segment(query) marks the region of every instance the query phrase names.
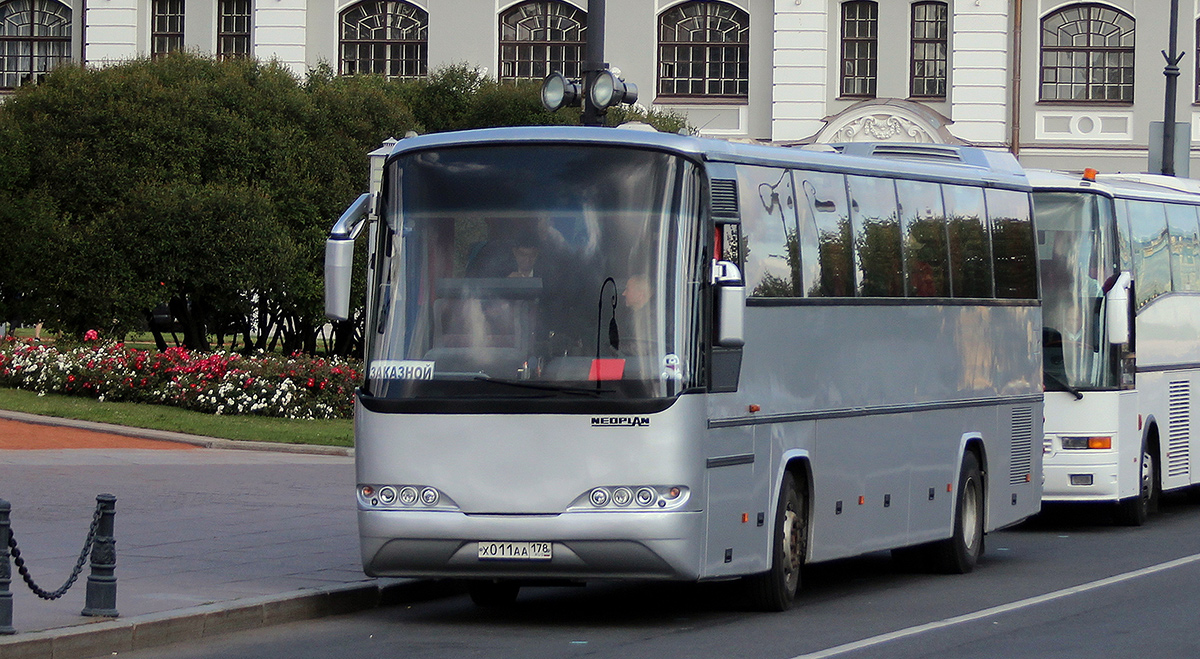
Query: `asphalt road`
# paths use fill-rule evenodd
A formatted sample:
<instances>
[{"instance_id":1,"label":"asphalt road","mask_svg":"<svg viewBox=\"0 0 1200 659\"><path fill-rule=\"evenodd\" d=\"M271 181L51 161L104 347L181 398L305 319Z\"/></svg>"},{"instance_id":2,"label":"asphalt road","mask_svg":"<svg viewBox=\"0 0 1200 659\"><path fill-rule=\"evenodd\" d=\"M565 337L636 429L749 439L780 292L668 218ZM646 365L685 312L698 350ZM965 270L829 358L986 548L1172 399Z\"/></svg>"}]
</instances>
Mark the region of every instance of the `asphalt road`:
<instances>
[{"instance_id":1,"label":"asphalt road","mask_svg":"<svg viewBox=\"0 0 1200 659\"><path fill-rule=\"evenodd\" d=\"M271 657L591 657L629 659L641 657L870 658L1121 657L1200 657L1200 608L1192 596L1200 585L1200 504L1181 496L1166 500L1159 515L1143 528L1115 527L1103 509L1051 509L1026 525L987 536L987 555L975 573L959 577L899 571L886 553L809 567L795 608L781 615L745 612L731 584L681 585L591 585L585 588L526 588L514 606L500 610L476 608L462 591L450 585L431 584L423 595L376 611L235 634L207 641L121 655L126 658Z\"/></svg>"}]
</instances>

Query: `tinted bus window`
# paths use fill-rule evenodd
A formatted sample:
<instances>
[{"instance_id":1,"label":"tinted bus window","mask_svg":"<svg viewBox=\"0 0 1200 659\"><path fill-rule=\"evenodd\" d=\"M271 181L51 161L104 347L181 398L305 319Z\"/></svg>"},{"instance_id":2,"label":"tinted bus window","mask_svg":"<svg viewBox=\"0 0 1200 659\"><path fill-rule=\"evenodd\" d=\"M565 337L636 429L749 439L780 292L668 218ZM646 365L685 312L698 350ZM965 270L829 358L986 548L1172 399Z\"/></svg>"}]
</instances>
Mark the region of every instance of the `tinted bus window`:
<instances>
[{"instance_id":1,"label":"tinted bus window","mask_svg":"<svg viewBox=\"0 0 1200 659\"><path fill-rule=\"evenodd\" d=\"M993 279L991 245L985 220L986 216L983 190L979 188L951 185L943 185L943 192L948 228L952 293L953 297L976 298L989 298L993 296Z\"/></svg>"},{"instance_id":2,"label":"tinted bus window","mask_svg":"<svg viewBox=\"0 0 1200 659\"><path fill-rule=\"evenodd\" d=\"M1169 236L1167 231L1165 207L1163 203L1139 201L1125 201L1130 227L1130 238L1138 309L1160 295L1171 291L1170 261L1168 248Z\"/></svg>"},{"instance_id":3,"label":"tinted bus window","mask_svg":"<svg viewBox=\"0 0 1200 659\"><path fill-rule=\"evenodd\" d=\"M1168 204L1166 208L1170 238L1170 256L1173 291L1200 291L1200 245L1198 245L1197 224L1197 207L1180 204Z\"/></svg>"},{"instance_id":4,"label":"tinted bus window","mask_svg":"<svg viewBox=\"0 0 1200 659\"><path fill-rule=\"evenodd\" d=\"M947 229L940 185L935 183L897 180L896 186L903 224L903 243L906 272L906 294L910 297L950 297L950 281L948 269Z\"/></svg>"},{"instance_id":5,"label":"tinted bus window","mask_svg":"<svg viewBox=\"0 0 1200 659\"><path fill-rule=\"evenodd\" d=\"M744 276L748 294L757 297L795 297L802 293L796 219L796 197L790 172L784 169L748 166L738 167L739 195L742 200L742 220L741 253L744 263Z\"/></svg>"},{"instance_id":6,"label":"tinted bus window","mask_svg":"<svg viewBox=\"0 0 1200 659\"><path fill-rule=\"evenodd\" d=\"M1029 197L1025 193L1009 190L987 189L986 194L986 205L991 228L993 247L996 297L1014 299L1037 299L1037 276Z\"/></svg>"},{"instance_id":7,"label":"tinted bus window","mask_svg":"<svg viewBox=\"0 0 1200 659\"><path fill-rule=\"evenodd\" d=\"M814 172L794 172L798 192L798 201L808 217L812 218L815 228L819 266L819 277L814 281L807 283L808 295L822 297L854 296L853 235L850 222L845 180L842 175Z\"/></svg>"},{"instance_id":8,"label":"tinted bus window","mask_svg":"<svg viewBox=\"0 0 1200 659\"><path fill-rule=\"evenodd\" d=\"M870 177L847 176L851 205L851 214L861 277L859 295L866 297L904 297L901 255L901 238L894 184L893 180Z\"/></svg>"}]
</instances>

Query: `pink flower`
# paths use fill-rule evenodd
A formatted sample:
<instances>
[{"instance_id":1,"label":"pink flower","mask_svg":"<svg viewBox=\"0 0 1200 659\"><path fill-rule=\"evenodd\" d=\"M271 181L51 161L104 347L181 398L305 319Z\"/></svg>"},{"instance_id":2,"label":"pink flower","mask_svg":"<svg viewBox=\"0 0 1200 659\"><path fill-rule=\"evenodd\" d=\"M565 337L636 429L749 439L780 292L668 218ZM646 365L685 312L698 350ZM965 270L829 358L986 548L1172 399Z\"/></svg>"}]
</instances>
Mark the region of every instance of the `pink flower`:
<instances>
[{"instance_id":1,"label":"pink flower","mask_svg":"<svg viewBox=\"0 0 1200 659\"><path fill-rule=\"evenodd\" d=\"M98 331L91 329L84 333L84 341L94 341L99 338Z\"/></svg>"}]
</instances>

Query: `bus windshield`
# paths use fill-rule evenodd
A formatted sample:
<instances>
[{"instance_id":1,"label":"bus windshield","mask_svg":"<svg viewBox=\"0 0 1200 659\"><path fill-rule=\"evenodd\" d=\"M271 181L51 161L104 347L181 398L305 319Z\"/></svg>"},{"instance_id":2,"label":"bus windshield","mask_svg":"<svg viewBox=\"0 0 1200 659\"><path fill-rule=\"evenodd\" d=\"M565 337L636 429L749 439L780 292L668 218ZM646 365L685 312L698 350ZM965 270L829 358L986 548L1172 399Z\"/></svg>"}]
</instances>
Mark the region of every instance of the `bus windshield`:
<instances>
[{"instance_id":1,"label":"bus windshield","mask_svg":"<svg viewBox=\"0 0 1200 659\"><path fill-rule=\"evenodd\" d=\"M678 394L695 380L700 263L697 169L687 160L656 151L583 145L472 146L422 151L401 156L387 165L373 309L369 319L368 394L388 398L553 398L557 397L660 398Z\"/></svg>"},{"instance_id":2,"label":"bus windshield","mask_svg":"<svg viewBox=\"0 0 1200 659\"><path fill-rule=\"evenodd\" d=\"M1034 194L1043 300L1043 344L1045 385L1048 390L1067 390L1115 387L1115 374L1110 357L1111 351L1104 329L1104 285L1115 272L1115 246L1112 233L1112 201L1099 195L1061 192L1046 192Z\"/></svg>"}]
</instances>

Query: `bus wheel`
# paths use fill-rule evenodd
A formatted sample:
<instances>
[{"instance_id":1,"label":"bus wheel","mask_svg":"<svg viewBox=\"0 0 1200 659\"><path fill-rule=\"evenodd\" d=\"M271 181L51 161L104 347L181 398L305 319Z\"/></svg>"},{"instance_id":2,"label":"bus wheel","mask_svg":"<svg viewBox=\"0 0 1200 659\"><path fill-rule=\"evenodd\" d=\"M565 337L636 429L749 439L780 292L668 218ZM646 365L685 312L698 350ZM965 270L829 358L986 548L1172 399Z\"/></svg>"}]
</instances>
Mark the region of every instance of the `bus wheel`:
<instances>
[{"instance_id":1,"label":"bus wheel","mask_svg":"<svg viewBox=\"0 0 1200 659\"><path fill-rule=\"evenodd\" d=\"M933 544L930 548L931 567L938 572L950 574L964 574L972 571L983 553L984 541L984 487L982 474L978 459L974 452L968 450L964 456L960 471L958 494L955 508L953 537Z\"/></svg>"},{"instance_id":2,"label":"bus wheel","mask_svg":"<svg viewBox=\"0 0 1200 659\"><path fill-rule=\"evenodd\" d=\"M471 599L477 606L486 607L497 607L510 605L514 603L519 593L520 587L519 583L508 581L475 581L468 584L468 591Z\"/></svg>"},{"instance_id":3,"label":"bus wheel","mask_svg":"<svg viewBox=\"0 0 1200 659\"><path fill-rule=\"evenodd\" d=\"M1141 526L1145 523L1157 504L1157 475L1155 471L1153 457L1143 444L1140 468L1140 482L1138 495L1125 500L1118 503L1116 514L1118 523L1128 526Z\"/></svg>"},{"instance_id":4,"label":"bus wheel","mask_svg":"<svg viewBox=\"0 0 1200 659\"><path fill-rule=\"evenodd\" d=\"M770 571L748 577L747 584L752 606L758 610L776 612L787 610L792 604L799 585L801 567L806 555L807 533L807 516L806 493L801 492L792 473L787 471L782 482L774 527L773 552Z\"/></svg>"}]
</instances>

